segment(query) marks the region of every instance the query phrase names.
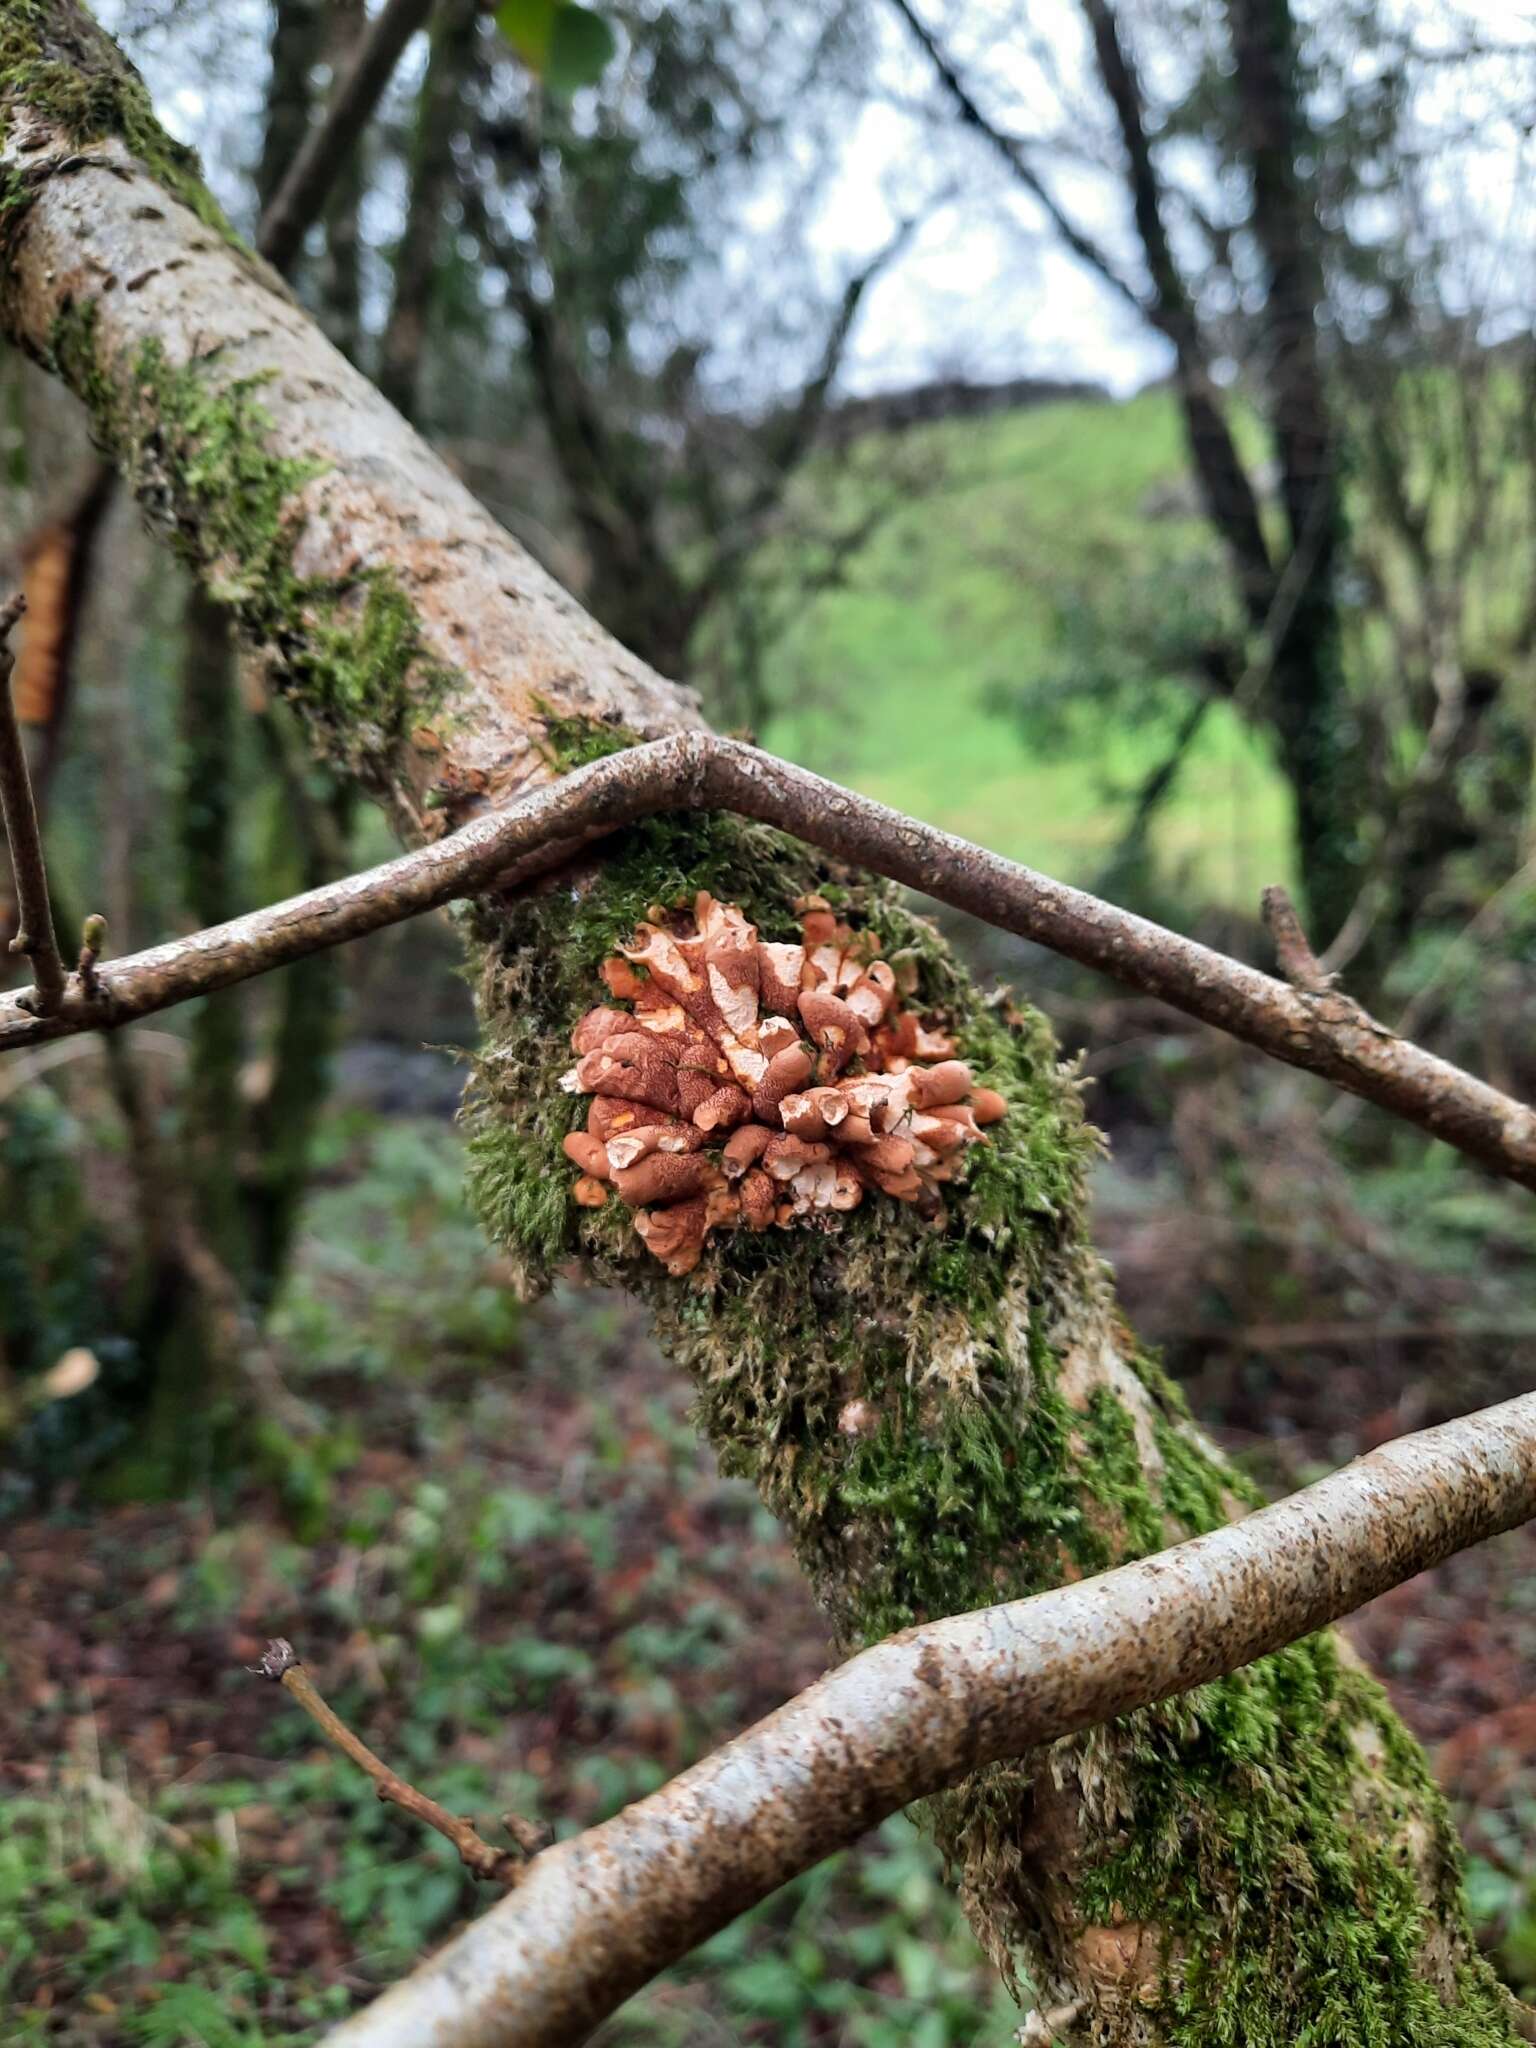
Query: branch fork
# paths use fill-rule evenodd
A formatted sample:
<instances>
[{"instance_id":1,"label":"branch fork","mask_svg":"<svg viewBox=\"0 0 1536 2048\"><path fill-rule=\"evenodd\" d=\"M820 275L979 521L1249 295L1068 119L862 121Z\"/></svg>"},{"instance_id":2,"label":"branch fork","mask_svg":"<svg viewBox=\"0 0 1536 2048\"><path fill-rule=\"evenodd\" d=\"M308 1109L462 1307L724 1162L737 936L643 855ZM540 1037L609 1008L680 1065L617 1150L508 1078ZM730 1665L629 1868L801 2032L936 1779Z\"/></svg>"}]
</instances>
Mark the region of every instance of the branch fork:
<instances>
[{"instance_id":1,"label":"branch fork","mask_svg":"<svg viewBox=\"0 0 1536 2048\"><path fill-rule=\"evenodd\" d=\"M1536 1191L1536 1111L1395 1034L1329 984L1284 893L1267 913L1292 980L1279 980L1134 914L911 818L742 742L687 730L590 763L379 867L99 969L92 1002L72 987L53 1015L18 1014L18 998L0 997L0 1051L143 1016L465 897L516 888L569 863L586 845L653 815L689 810L725 810L769 824L837 857L876 872L1165 1002L1285 1063L1313 1072L1456 1147L1488 1170Z\"/></svg>"}]
</instances>

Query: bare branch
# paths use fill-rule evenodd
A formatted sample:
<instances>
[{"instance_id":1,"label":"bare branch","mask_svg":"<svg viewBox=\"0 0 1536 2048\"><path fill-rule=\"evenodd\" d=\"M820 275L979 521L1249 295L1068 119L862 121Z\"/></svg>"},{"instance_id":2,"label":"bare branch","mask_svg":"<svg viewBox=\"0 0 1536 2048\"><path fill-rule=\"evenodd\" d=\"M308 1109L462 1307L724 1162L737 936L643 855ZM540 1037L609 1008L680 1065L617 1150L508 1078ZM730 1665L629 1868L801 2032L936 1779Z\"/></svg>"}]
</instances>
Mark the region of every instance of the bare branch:
<instances>
[{"instance_id":1,"label":"bare branch","mask_svg":"<svg viewBox=\"0 0 1536 2048\"><path fill-rule=\"evenodd\" d=\"M446 1838L454 1846L466 1868L476 1877L512 1887L521 1882L527 1867L525 1859L547 1838L537 1826L509 1813L503 1823L519 1839L520 1851L498 1849L484 1841L469 1819L456 1816L396 1774L359 1738L322 1698L290 1642L278 1637L271 1640L255 1672L279 1683L316 1723L330 1742L373 1780L380 1800L395 1805Z\"/></svg>"},{"instance_id":2,"label":"bare branch","mask_svg":"<svg viewBox=\"0 0 1536 2048\"><path fill-rule=\"evenodd\" d=\"M1025 142L999 129L983 111L931 30L926 26L908 0L891 0L892 5L928 59L963 124L984 140L1041 207L1057 234L1077 258L1145 317L1150 317L1146 299L1103 249L1067 215L1031 162Z\"/></svg>"},{"instance_id":3,"label":"bare branch","mask_svg":"<svg viewBox=\"0 0 1536 2048\"><path fill-rule=\"evenodd\" d=\"M16 1001L41 1017L57 1012L63 999L66 976L55 933L40 831L23 740L10 684L15 661L8 644L10 634L25 609L25 600L19 593L0 607L0 807L10 854L19 926L7 950L31 959L36 985Z\"/></svg>"},{"instance_id":4,"label":"bare branch","mask_svg":"<svg viewBox=\"0 0 1536 2048\"><path fill-rule=\"evenodd\" d=\"M1527 1395L1439 1428L1403 1438L1250 1518L1084 1582L910 1629L848 1661L767 1719L619 1816L538 1856L517 1889L415 1973L328 2037L329 2048L415 2048L427 2040L471 2048L568 2048L641 1985L757 1900L915 1799L940 1791L979 1768L1218 1678L1323 1626L1439 1561L1536 1515L1536 1395Z\"/></svg>"},{"instance_id":5,"label":"bare branch","mask_svg":"<svg viewBox=\"0 0 1536 2048\"><path fill-rule=\"evenodd\" d=\"M280 272L287 273L296 258L310 224L317 218L338 173L372 114L409 39L426 22L432 0L388 0L362 39L354 60L338 82L322 121L310 132L263 215L257 237L257 248Z\"/></svg>"},{"instance_id":6,"label":"bare branch","mask_svg":"<svg viewBox=\"0 0 1536 2048\"><path fill-rule=\"evenodd\" d=\"M55 1015L35 1017L21 997L0 998L0 1052L83 1030L121 1024L492 887L504 890L562 865L592 840L661 811L722 808L765 822L1164 1001L1288 1064L1311 1071L1450 1144L1493 1172L1536 1190L1536 1112L1391 1032L1341 992L1299 990L1147 920L904 815L740 742L687 732L593 763L438 841L377 868L99 969L94 1004L72 985Z\"/></svg>"},{"instance_id":7,"label":"bare branch","mask_svg":"<svg viewBox=\"0 0 1536 2048\"><path fill-rule=\"evenodd\" d=\"M1307 937L1289 893L1279 884L1264 888L1261 905L1263 920L1275 945L1277 961L1285 979L1295 990L1314 995L1326 995L1333 985L1333 980L1320 963Z\"/></svg>"}]
</instances>

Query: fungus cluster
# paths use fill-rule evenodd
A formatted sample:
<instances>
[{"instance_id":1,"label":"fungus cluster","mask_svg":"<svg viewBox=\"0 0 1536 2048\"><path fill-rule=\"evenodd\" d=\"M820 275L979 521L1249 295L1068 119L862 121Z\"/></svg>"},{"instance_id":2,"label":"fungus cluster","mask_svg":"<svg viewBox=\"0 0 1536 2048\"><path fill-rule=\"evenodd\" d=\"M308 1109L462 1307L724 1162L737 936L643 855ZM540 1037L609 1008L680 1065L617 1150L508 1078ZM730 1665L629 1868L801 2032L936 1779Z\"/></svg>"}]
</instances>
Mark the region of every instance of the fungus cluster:
<instances>
[{"instance_id":1,"label":"fungus cluster","mask_svg":"<svg viewBox=\"0 0 1536 2048\"><path fill-rule=\"evenodd\" d=\"M976 1085L949 1038L902 1004L916 982L882 957L874 934L853 932L819 896L800 901L803 939L792 944L761 941L741 910L700 892L690 916L656 912L600 971L612 1001L584 1015L572 1036L577 1062L562 1078L563 1088L591 1096L586 1128L565 1137L565 1153L580 1170L574 1198L586 1207L601 1207L612 1192L634 1212L635 1231L673 1276L695 1268L711 1230L734 1227L758 1231L826 1220L878 1193L937 1215L942 1184L954 1179L968 1146L986 1142L982 1128L1007 1113L1002 1096Z\"/></svg>"}]
</instances>

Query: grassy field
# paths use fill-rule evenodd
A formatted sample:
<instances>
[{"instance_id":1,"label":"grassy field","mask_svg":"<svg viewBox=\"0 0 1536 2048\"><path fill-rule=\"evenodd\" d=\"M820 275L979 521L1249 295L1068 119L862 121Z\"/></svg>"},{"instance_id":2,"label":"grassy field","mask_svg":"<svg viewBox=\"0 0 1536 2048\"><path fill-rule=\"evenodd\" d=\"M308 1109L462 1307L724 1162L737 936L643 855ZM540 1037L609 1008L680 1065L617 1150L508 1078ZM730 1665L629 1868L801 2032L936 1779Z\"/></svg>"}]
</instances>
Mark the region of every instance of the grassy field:
<instances>
[{"instance_id":1,"label":"grassy field","mask_svg":"<svg viewBox=\"0 0 1536 2048\"><path fill-rule=\"evenodd\" d=\"M1127 795L1162 755L1168 735L1155 729L1122 730L1100 717L1084 716L1066 748L1039 759L1007 717L987 708L990 694L1042 675L1058 661L1052 593L1066 581L1101 573L1110 596L1114 578L1189 559L1201 527L1177 505L1183 458L1178 422L1166 394L1149 393L1123 404L1056 404L986 420L949 422L909 431L898 453L918 468L920 485L855 560L844 585L816 598L773 652L768 682L775 713L763 742L887 802L1070 880L1090 879L1123 830ZM1233 716L1211 714L1153 837L1159 863L1200 897L1252 907L1263 883L1288 876L1286 797L1261 748Z\"/></svg>"}]
</instances>

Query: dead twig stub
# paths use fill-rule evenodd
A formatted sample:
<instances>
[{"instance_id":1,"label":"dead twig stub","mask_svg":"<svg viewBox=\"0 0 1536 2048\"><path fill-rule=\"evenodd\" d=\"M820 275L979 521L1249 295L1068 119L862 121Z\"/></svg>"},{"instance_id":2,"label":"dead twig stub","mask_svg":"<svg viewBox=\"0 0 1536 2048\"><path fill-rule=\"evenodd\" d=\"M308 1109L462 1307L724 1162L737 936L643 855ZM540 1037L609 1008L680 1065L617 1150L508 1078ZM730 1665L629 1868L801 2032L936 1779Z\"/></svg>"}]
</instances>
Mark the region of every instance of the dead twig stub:
<instances>
[{"instance_id":1,"label":"dead twig stub","mask_svg":"<svg viewBox=\"0 0 1536 2048\"><path fill-rule=\"evenodd\" d=\"M1334 978L1321 965L1306 935L1298 914L1287 890L1282 885L1270 885L1263 890L1261 901L1262 918L1275 947L1277 963L1285 980L1303 994L1325 994L1334 986Z\"/></svg>"},{"instance_id":2,"label":"dead twig stub","mask_svg":"<svg viewBox=\"0 0 1536 2048\"><path fill-rule=\"evenodd\" d=\"M456 1816L395 1773L339 1717L318 1692L290 1641L275 1637L253 1671L281 1685L315 1722L331 1743L373 1780L380 1800L394 1805L442 1835L454 1846L463 1864L474 1876L512 1888L522 1880L529 1858L548 1845L549 1833L537 1824L513 1813L502 1815L502 1824L518 1844L517 1850L499 1849L483 1840L470 1819Z\"/></svg>"},{"instance_id":3,"label":"dead twig stub","mask_svg":"<svg viewBox=\"0 0 1536 2048\"><path fill-rule=\"evenodd\" d=\"M82 995L89 1001L95 1001L99 994L96 970L107 933L107 920L97 912L85 918L82 928L82 942L77 963L77 970Z\"/></svg>"},{"instance_id":4,"label":"dead twig stub","mask_svg":"<svg viewBox=\"0 0 1536 2048\"><path fill-rule=\"evenodd\" d=\"M8 638L25 610L25 599L18 593L0 607L0 804L9 848L19 924L8 951L30 959L35 983L22 1005L39 1017L51 1015L61 1007L67 979L54 928L41 834L21 730L10 689L14 660Z\"/></svg>"}]
</instances>

